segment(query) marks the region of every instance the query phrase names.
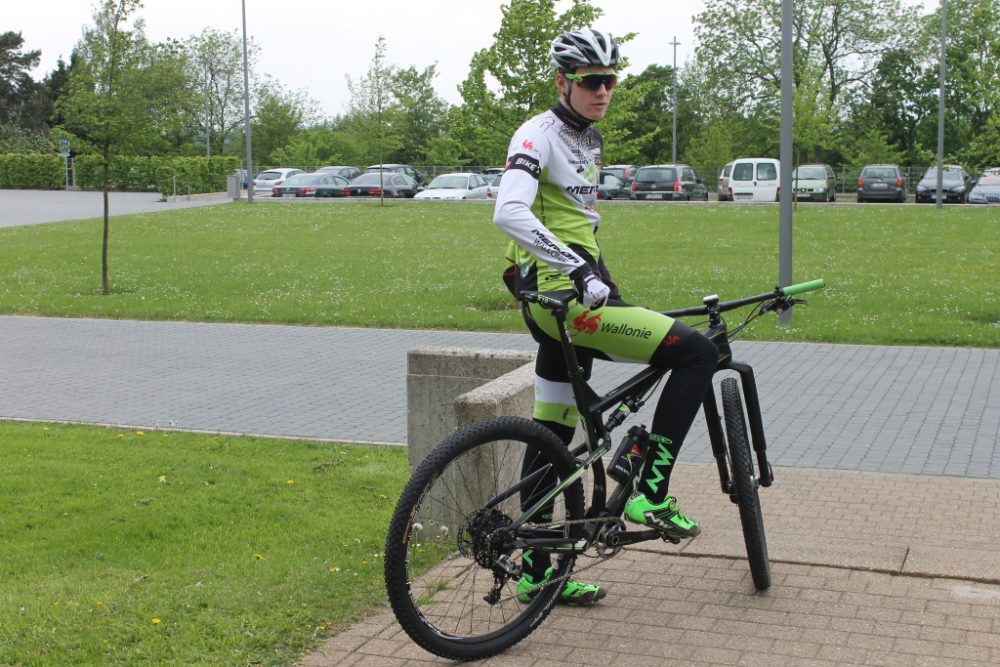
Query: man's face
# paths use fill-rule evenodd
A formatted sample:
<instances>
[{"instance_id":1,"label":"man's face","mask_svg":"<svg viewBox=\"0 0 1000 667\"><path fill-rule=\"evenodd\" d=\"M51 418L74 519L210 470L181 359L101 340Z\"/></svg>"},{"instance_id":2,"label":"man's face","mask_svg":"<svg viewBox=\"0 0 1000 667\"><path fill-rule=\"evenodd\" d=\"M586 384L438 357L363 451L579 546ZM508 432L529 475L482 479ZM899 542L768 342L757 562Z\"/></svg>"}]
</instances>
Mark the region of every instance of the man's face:
<instances>
[{"instance_id":1,"label":"man's face","mask_svg":"<svg viewBox=\"0 0 1000 667\"><path fill-rule=\"evenodd\" d=\"M608 85L601 85L593 91L586 80L572 80L573 75L558 73L556 79L562 102L565 106L569 106L582 116L593 121L601 120L605 116L613 94ZM589 74L614 74L614 69L610 67L584 67L578 69L574 76L585 77ZM566 101L569 93L570 99Z\"/></svg>"}]
</instances>

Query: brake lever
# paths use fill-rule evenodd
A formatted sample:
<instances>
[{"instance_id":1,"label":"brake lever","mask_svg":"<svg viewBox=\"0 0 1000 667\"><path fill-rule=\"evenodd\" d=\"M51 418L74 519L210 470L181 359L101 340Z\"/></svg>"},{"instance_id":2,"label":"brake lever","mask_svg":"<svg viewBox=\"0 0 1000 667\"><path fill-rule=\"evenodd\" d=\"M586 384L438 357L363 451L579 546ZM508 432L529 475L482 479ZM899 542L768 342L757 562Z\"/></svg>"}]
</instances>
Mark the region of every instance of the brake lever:
<instances>
[{"instance_id":1,"label":"brake lever","mask_svg":"<svg viewBox=\"0 0 1000 667\"><path fill-rule=\"evenodd\" d=\"M774 312L780 315L795 305L802 304L807 304L807 300L786 296L782 296L765 303L760 307L759 314L763 315L768 312Z\"/></svg>"}]
</instances>

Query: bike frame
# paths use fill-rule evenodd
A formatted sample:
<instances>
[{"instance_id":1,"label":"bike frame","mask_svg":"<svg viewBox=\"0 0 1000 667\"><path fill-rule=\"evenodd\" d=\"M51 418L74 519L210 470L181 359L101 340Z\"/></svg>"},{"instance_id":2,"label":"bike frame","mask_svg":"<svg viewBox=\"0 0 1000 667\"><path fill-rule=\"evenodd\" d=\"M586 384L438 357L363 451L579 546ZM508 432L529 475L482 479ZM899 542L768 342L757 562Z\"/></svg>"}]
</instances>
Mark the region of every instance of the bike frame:
<instances>
[{"instance_id":1,"label":"bike frame","mask_svg":"<svg viewBox=\"0 0 1000 667\"><path fill-rule=\"evenodd\" d=\"M602 458L613 446L609 433L645 402L641 400L670 370L648 366L602 396L598 396L586 381L566 321L569 306L576 297L573 291L555 292L525 292L522 297L551 311L556 321L569 379L586 432L587 440L570 452L578 461L578 469L511 523L510 529L522 537L514 542L515 547L540 549L553 552L570 551L582 552L592 544L602 527L601 518L617 518L621 516L641 466L635 466L631 475L614 490L609 502L607 492L607 478ZM721 313L752 304L775 300L779 306L770 309L779 311L795 304L792 295L825 286L821 279L734 301L721 302L716 294L705 298L702 306L662 313L672 317L707 315L709 319L705 335L716 344L721 354L716 371L734 371L740 376L752 443L758 463L758 482L766 487L773 483L773 471L767 458L763 422L754 373L750 364L732 360L727 325ZM582 540L568 540L563 536L552 536L551 531L522 530L521 526L570 486L578 481L589 468L593 474L592 499L585 518L595 520L584 528ZM710 387L702 401L713 454L717 463L722 493L734 493L727 460L727 446L714 389ZM617 532L608 546L614 547L659 538L659 531L651 530ZM488 502L486 506L491 507L536 481L544 472L544 467ZM603 414L616 405L617 409L605 425Z\"/></svg>"}]
</instances>

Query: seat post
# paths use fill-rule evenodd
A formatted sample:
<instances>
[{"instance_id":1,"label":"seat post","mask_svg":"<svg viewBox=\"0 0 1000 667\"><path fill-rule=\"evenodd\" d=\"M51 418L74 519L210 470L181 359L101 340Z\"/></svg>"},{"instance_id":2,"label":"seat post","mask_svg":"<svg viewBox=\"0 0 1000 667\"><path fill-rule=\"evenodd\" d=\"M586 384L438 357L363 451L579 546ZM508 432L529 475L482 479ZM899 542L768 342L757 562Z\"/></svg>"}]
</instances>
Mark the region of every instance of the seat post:
<instances>
[{"instance_id":1,"label":"seat post","mask_svg":"<svg viewBox=\"0 0 1000 667\"><path fill-rule=\"evenodd\" d=\"M591 412L592 407L588 404L588 400L593 394L585 379L583 370L579 362L566 322L566 308L554 308L553 313L560 336L560 341L568 374L568 378L572 388L576 405L579 412L583 419L589 442L593 443L597 441L597 432L594 424Z\"/></svg>"}]
</instances>

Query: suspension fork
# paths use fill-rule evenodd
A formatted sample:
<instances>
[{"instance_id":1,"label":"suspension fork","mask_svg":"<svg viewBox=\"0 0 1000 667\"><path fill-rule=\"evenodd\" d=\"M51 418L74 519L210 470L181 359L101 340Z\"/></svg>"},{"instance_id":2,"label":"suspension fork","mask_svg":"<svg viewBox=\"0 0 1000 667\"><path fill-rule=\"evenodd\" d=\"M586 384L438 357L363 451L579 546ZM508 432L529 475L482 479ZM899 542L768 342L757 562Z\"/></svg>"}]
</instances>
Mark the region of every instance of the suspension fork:
<instances>
[{"instance_id":1,"label":"suspension fork","mask_svg":"<svg viewBox=\"0 0 1000 667\"><path fill-rule=\"evenodd\" d=\"M767 488L773 481L773 472L766 455L766 442L756 382L752 367L743 362L730 361L718 370L732 370L738 373L740 378L751 442L757 458L759 484ZM721 486L724 493L729 493L731 483L726 459L726 441L714 388L709 388L703 402L703 407L713 453L719 470Z\"/></svg>"},{"instance_id":2,"label":"suspension fork","mask_svg":"<svg viewBox=\"0 0 1000 667\"><path fill-rule=\"evenodd\" d=\"M769 487L773 481L773 473L766 454L766 443L756 382L752 367L742 362L730 362L729 368L736 371L740 376L752 443L758 462L758 475L760 486Z\"/></svg>"}]
</instances>

